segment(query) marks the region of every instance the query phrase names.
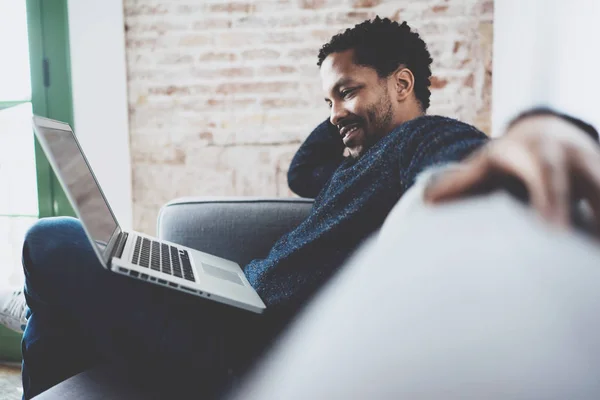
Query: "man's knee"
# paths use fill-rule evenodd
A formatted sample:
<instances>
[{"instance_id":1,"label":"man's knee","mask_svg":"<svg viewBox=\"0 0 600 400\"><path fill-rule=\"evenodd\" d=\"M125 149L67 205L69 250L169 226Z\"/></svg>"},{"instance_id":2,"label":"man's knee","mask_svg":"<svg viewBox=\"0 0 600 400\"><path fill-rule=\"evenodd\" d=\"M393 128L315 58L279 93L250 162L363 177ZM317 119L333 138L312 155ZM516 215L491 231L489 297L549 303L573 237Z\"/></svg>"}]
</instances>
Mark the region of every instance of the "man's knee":
<instances>
[{"instance_id":1,"label":"man's knee","mask_svg":"<svg viewBox=\"0 0 600 400\"><path fill-rule=\"evenodd\" d=\"M35 266L39 265L41 260L44 263L51 263L58 258L61 258L76 246L85 240L83 227L78 219L70 217L53 217L41 219L28 230L24 238L22 258L24 270L27 275L31 273Z\"/></svg>"}]
</instances>

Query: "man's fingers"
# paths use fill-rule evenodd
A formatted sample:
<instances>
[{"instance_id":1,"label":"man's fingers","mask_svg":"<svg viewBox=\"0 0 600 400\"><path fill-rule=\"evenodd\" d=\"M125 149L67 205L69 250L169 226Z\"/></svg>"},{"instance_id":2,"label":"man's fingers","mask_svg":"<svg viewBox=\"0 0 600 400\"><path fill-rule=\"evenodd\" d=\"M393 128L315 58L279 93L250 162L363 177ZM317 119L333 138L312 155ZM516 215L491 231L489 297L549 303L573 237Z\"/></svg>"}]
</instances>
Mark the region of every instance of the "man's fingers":
<instances>
[{"instance_id":1,"label":"man's fingers","mask_svg":"<svg viewBox=\"0 0 600 400\"><path fill-rule=\"evenodd\" d=\"M506 176L513 176L520 180L526 187L531 205L545 218L550 218L552 211L550 207L550 193L546 181L549 174L548 169L548 161L543 157L537 157L536 152L529 148L510 141L506 141L504 146L496 152L494 159L494 164L499 173Z\"/></svg>"},{"instance_id":2,"label":"man's fingers","mask_svg":"<svg viewBox=\"0 0 600 400\"><path fill-rule=\"evenodd\" d=\"M489 174L491 166L487 157L478 152L473 158L465 162L465 164L458 169L441 173L434 181L429 184L425 190L424 197L427 202L435 203L453 199L464 195L483 184Z\"/></svg>"},{"instance_id":3,"label":"man's fingers","mask_svg":"<svg viewBox=\"0 0 600 400\"><path fill-rule=\"evenodd\" d=\"M594 213L594 224L596 228L596 234L600 234L600 171L595 166L600 165L600 157L583 154L577 154L572 157L573 169L578 195L586 200Z\"/></svg>"},{"instance_id":4,"label":"man's fingers","mask_svg":"<svg viewBox=\"0 0 600 400\"><path fill-rule=\"evenodd\" d=\"M537 157L544 189L544 195L547 199L548 214L546 216L550 221L560 226L565 227L569 225L570 221L571 190L569 177L570 171L566 155L561 147L555 144L542 144Z\"/></svg>"},{"instance_id":5,"label":"man's fingers","mask_svg":"<svg viewBox=\"0 0 600 400\"><path fill-rule=\"evenodd\" d=\"M545 218L562 225L568 224L569 218L569 205L570 195L568 174L563 153L560 148L550 146L546 149L533 149L519 145L511 141L506 141L500 146L491 145L475 155L471 160L466 161L461 169L445 173L429 185L425 192L425 200L434 203L454 199L474 192L488 184L501 184L501 180L494 180L500 176L515 177L523 183L527 189L532 206Z\"/></svg>"}]
</instances>

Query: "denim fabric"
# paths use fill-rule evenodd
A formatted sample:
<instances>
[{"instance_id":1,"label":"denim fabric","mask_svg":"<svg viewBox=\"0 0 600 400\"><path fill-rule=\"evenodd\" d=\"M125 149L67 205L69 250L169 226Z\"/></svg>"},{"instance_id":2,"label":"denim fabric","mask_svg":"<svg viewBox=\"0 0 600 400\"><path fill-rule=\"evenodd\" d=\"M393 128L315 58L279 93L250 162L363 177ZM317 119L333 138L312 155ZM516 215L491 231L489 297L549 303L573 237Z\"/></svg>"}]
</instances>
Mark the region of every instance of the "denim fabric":
<instances>
[{"instance_id":1,"label":"denim fabric","mask_svg":"<svg viewBox=\"0 0 600 400\"><path fill-rule=\"evenodd\" d=\"M257 326L257 315L112 273L103 268L92 249L78 220L71 218L50 218L40 220L26 235L23 251L23 264L26 276L25 293L28 306L28 323L22 340L24 398L28 399L69 377L103 361L107 361L126 371L146 387L165 392L169 396L187 396L191 393L207 398L229 386L246 357L242 351L247 342L255 339L248 327ZM233 336L243 328L244 335Z\"/></svg>"}]
</instances>

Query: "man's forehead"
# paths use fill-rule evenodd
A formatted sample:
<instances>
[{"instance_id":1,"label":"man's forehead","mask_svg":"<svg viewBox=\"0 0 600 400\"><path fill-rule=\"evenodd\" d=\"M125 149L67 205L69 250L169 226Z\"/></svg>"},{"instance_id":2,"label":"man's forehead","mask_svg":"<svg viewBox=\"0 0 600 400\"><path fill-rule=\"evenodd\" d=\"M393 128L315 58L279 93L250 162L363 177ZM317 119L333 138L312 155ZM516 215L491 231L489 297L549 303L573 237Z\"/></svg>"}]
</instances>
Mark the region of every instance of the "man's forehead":
<instances>
[{"instance_id":1,"label":"man's forehead","mask_svg":"<svg viewBox=\"0 0 600 400\"><path fill-rule=\"evenodd\" d=\"M324 68L340 70L351 68L356 65L354 62L354 50L352 49L339 52L334 52L328 55L323 61L321 68Z\"/></svg>"},{"instance_id":2,"label":"man's forehead","mask_svg":"<svg viewBox=\"0 0 600 400\"><path fill-rule=\"evenodd\" d=\"M339 86L353 82L364 80L372 72L376 74L374 70L369 72L372 68L358 65L354 63L354 50L347 50L343 52L333 53L327 56L321 65L320 71L323 89L327 93L334 90Z\"/></svg>"}]
</instances>

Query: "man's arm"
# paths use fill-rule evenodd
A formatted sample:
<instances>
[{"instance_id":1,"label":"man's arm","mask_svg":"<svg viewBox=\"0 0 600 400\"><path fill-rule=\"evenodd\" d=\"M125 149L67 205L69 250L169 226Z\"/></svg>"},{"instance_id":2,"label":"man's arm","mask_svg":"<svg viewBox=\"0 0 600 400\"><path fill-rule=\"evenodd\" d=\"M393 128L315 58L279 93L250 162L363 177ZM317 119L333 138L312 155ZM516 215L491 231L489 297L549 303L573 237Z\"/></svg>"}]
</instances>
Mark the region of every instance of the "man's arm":
<instances>
[{"instance_id":1,"label":"man's arm","mask_svg":"<svg viewBox=\"0 0 600 400\"><path fill-rule=\"evenodd\" d=\"M301 146L295 155L288 170L288 184L291 190L302 197L315 198L329 180L344 158L343 155L344 146L340 135L336 127L331 124L328 119L316 127Z\"/></svg>"},{"instance_id":2,"label":"man's arm","mask_svg":"<svg viewBox=\"0 0 600 400\"><path fill-rule=\"evenodd\" d=\"M512 123L504 136L492 142L476 153L464 163L462 168L443 175L430 185L426 193L426 199L432 202L440 202L463 197L486 190L504 186L507 178L514 178L523 183L527 191L531 203L540 214L561 226L569 225L571 216L571 203L581 199L586 200L593 211L597 226L600 230L600 148L590 132L568 118L556 113L526 115L518 118Z\"/></svg>"}]
</instances>

